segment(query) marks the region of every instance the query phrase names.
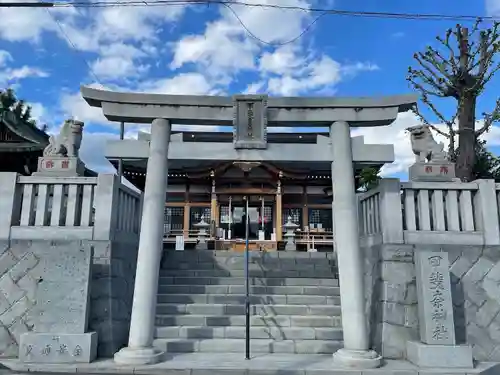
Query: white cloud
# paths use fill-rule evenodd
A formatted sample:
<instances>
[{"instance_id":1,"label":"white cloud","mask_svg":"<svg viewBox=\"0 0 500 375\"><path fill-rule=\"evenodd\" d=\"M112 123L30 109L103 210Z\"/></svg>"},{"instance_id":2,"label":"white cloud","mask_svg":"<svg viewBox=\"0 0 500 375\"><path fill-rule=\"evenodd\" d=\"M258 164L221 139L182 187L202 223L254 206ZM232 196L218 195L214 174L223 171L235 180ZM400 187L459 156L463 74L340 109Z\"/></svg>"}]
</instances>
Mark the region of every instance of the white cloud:
<instances>
[{"instance_id":1,"label":"white cloud","mask_svg":"<svg viewBox=\"0 0 500 375\"><path fill-rule=\"evenodd\" d=\"M87 166L87 167L96 171L105 173L114 172L114 168L110 162L104 157L104 149L107 141L120 138L117 135L105 132L84 132L80 152L80 156L82 160Z\"/></svg>"},{"instance_id":2,"label":"white cloud","mask_svg":"<svg viewBox=\"0 0 500 375\"><path fill-rule=\"evenodd\" d=\"M136 77L141 75L148 71L149 67L148 65L139 65L134 62L133 58L129 58L121 56L107 56L96 60L92 65L92 71L101 79L112 79L110 80Z\"/></svg>"},{"instance_id":3,"label":"white cloud","mask_svg":"<svg viewBox=\"0 0 500 375\"><path fill-rule=\"evenodd\" d=\"M236 5L231 5L231 9L236 13L239 19L227 8L222 7L221 18L207 25L203 35L186 36L175 44L174 58L170 68L175 69L189 63L195 63L206 69L208 73L216 75L224 73L230 74L242 70L255 68L255 60L262 46L249 36L249 31L256 37L268 43L274 43L287 42L301 33L310 18L310 14L304 11L283 10L274 8L248 7ZM310 8L309 2L302 0L251 0L247 3L257 3L304 7Z\"/></svg>"},{"instance_id":4,"label":"white cloud","mask_svg":"<svg viewBox=\"0 0 500 375\"><path fill-rule=\"evenodd\" d=\"M7 63L11 62L12 60L12 56L9 52L4 50L0 50L0 67L3 67L7 65Z\"/></svg>"},{"instance_id":5,"label":"white cloud","mask_svg":"<svg viewBox=\"0 0 500 375\"><path fill-rule=\"evenodd\" d=\"M247 69L249 70L255 67L255 55L258 51L258 47L253 42L241 36L241 28L235 27L222 20L207 25L205 35L187 36L178 41L174 47L174 57L170 67L172 69L177 69L188 63L196 63L202 66L207 73L215 76L223 74L237 73L241 70Z\"/></svg>"},{"instance_id":6,"label":"white cloud","mask_svg":"<svg viewBox=\"0 0 500 375\"><path fill-rule=\"evenodd\" d=\"M311 48L306 49L304 38L288 43L302 33L304 29L312 20L311 13L303 11L234 5L230 8L237 14L238 20L230 9L222 7L221 17L207 25L203 34L186 36L174 44L174 55L170 68L176 69L192 64L201 72L211 77L230 80L239 71L258 71L261 76L259 80L247 87L246 92L258 92L265 89L272 94L285 95L293 95L307 91L331 89L345 76L352 76L362 71L372 71L379 68L374 64L358 62L344 64ZM268 4L301 7L307 9L311 7L312 1L300 0L251 0L250 3ZM287 43L279 47L275 47L257 42L257 38L269 44Z\"/></svg>"},{"instance_id":7,"label":"white cloud","mask_svg":"<svg viewBox=\"0 0 500 375\"><path fill-rule=\"evenodd\" d=\"M62 111L61 115L65 118L73 116L77 118L81 121L100 124L110 124L104 116L101 108L97 108L89 106L87 102L81 96L80 92L72 94L63 94L61 98L60 106Z\"/></svg>"},{"instance_id":8,"label":"white cloud","mask_svg":"<svg viewBox=\"0 0 500 375\"><path fill-rule=\"evenodd\" d=\"M498 0L485 0L485 4L486 12L488 16L498 16L500 13L500 1Z\"/></svg>"},{"instance_id":9,"label":"white cloud","mask_svg":"<svg viewBox=\"0 0 500 375\"><path fill-rule=\"evenodd\" d=\"M185 94L197 95L212 94L216 94L217 92L212 85L202 73L182 73L181 74L168 78L156 80L150 80L140 83L137 91L144 92L178 95Z\"/></svg>"},{"instance_id":10,"label":"white cloud","mask_svg":"<svg viewBox=\"0 0 500 375\"><path fill-rule=\"evenodd\" d=\"M273 53L268 52L263 54L259 64L264 77L270 76L267 87L269 93L285 96L296 95L303 93L327 89L331 89L343 79L347 77L352 77L362 71L373 71L379 69L376 65L369 63L363 63L359 62L352 64L343 65L337 61L326 55L314 56L311 52L308 56L300 55L301 51L296 47L286 46L275 50Z\"/></svg>"},{"instance_id":11,"label":"white cloud","mask_svg":"<svg viewBox=\"0 0 500 375\"><path fill-rule=\"evenodd\" d=\"M43 31L55 30L55 25L46 10L39 8L0 8L0 16L1 22L0 33L0 37L9 41L33 41L38 42ZM0 0L0 2L6 2L9 0Z\"/></svg>"},{"instance_id":12,"label":"white cloud","mask_svg":"<svg viewBox=\"0 0 500 375\"><path fill-rule=\"evenodd\" d=\"M291 75L296 74L300 75L300 73L306 65L306 57L300 56L300 47L296 44L289 44L276 49L273 52L267 51L261 55L259 63L259 69L264 73L282 75L287 74Z\"/></svg>"},{"instance_id":13,"label":"white cloud","mask_svg":"<svg viewBox=\"0 0 500 375\"><path fill-rule=\"evenodd\" d=\"M365 137L365 143L382 144L393 144L395 152L395 162L384 166L381 172L382 176L388 176L397 173L406 172L408 168L415 161L411 148L409 136L404 129L419 124L419 121L412 112L399 113L395 122L390 126L377 127L355 128L351 131L352 136L357 136L361 135ZM439 137L435 136L435 140L442 141Z\"/></svg>"},{"instance_id":14,"label":"white cloud","mask_svg":"<svg viewBox=\"0 0 500 375\"><path fill-rule=\"evenodd\" d=\"M126 79L140 76L147 72L148 65L137 61L145 57L155 58L156 48L153 43L160 43L158 36L164 26L180 18L184 12L186 5L174 6L141 6L77 9L70 7L58 7L50 10L35 8L0 8L0 17L2 24L0 31L0 39L16 42L24 41L38 43L45 32L54 33L67 43L69 48L75 47L82 51L96 53L98 56L92 64L92 69L99 79L108 80Z\"/></svg>"},{"instance_id":15,"label":"white cloud","mask_svg":"<svg viewBox=\"0 0 500 375\"><path fill-rule=\"evenodd\" d=\"M14 60L12 56L9 52L4 50L0 50L0 86L11 86L19 82L20 80L31 77L48 77L49 75L47 72L37 67L23 66L15 68L9 66Z\"/></svg>"}]
</instances>

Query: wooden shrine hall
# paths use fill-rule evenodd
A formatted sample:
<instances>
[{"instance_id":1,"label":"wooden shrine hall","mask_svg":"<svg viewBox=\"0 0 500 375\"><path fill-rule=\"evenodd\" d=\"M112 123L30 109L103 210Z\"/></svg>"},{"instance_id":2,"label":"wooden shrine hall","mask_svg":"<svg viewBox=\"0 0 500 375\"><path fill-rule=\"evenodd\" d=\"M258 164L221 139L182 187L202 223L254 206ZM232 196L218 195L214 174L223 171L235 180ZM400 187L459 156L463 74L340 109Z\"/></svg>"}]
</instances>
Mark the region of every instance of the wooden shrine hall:
<instances>
[{"instance_id":1,"label":"wooden shrine hall","mask_svg":"<svg viewBox=\"0 0 500 375\"><path fill-rule=\"evenodd\" d=\"M290 220L296 225L295 236L296 247L300 250L313 246L319 250L331 250L333 242L332 213L332 184L330 164L316 163L305 165L298 163L218 161L213 162L203 161L189 162L172 160L169 167L165 217L165 243L169 246L174 246L176 235L184 235L186 247L192 247L197 243L199 229L197 225L201 220L210 223L208 248L244 250L246 198L249 200L249 236L250 248L275 249L283 246L284 225ZM146 171L145 160L124 159L123 164L123 176L140 190L144 190ZM182 137L182 142L232 142L232 133L198 132L173 132L171 138ZM319 137L327 137L328 133L268 133L268 142L314 144ZM380 168L384 163L375 162L355 165L356 186L359 186L359 172L366 167ZM140 132L138 140L149 141L151 135ZM118 160L111 160L112 164L118 167Z\"/></svg>"}]
</instances>

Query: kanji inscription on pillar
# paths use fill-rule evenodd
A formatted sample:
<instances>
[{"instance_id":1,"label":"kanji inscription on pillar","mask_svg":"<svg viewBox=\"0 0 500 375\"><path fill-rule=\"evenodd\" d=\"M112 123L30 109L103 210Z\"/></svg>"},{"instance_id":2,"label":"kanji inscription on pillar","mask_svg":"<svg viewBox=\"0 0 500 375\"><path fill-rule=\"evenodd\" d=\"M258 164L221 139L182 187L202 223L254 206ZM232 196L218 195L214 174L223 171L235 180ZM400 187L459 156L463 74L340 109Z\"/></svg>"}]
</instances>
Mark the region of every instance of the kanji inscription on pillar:
<instances>
[{"instance_id":1,"label":"kanji inscription on pillar","mask_svg":"<svg viewBox=\"0 0 500 375\"><path fill-rule=\"evenodd\" d=\"M267 95L238 95L233 97L233 108L234 112L233 123L233 141L235 149L265 149L267 146Z\"/></svg>"},{"instance_id":2,"label":"kanji inscription on pillar","mask_svg":"<svg viewBox=\"0 0 500 375\"><path fill-rule=\"evenodd\" d=\"M415 255L416 276L417 280L419 322L421 342L432 345L455 345L455 338L453 312L448 254L444 252L419 251Z\"/></svg>"}]
</instances>

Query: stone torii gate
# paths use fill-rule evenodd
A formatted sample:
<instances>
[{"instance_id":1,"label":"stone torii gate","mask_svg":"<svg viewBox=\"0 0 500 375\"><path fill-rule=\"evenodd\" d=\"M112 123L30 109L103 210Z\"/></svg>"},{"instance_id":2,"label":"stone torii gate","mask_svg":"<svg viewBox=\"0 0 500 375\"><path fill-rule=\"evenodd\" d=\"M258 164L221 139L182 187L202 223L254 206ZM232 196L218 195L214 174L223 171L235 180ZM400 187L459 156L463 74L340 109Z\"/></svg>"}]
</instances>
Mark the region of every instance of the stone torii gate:
<instances>
[{"instance_id":1,"label":"stone torii gate","mask_svg":"<svg viewBox=\"0 0 500 375\"><path fill-rule=\"evenodd\" d=\"M400 112L407 111L416 103L417 97L413 95L373 98L269 98L265 95L240 95L231 97L146 94L112 92L82 86L81 93L89 105L102 108L103 114L111 121L134 123L151 123L151 140L149 149L132 313L128 346L115 354L115 362L125 364L151 364L160 361L163 353L152 347L158 279L163 237L163 211L167 181L171 124L233 125L233 144L217 144L212 152L219 152L223 157L243 161L255 161L276 158L293 161L303 158L326 160L332 163L332 181L337 182L333 190L334 200L332 207L334 227L334 235L338 260L344 347L334 354L334 361L343 366L359 368L374 368L381 364L381 356L369 347L369 333L365 313L364 272L363 256L360 248L353 169L353 147L350 135L350 127L376 126L390 125ZM270 126L306 127L311 126L330 126L330 142L319 142L315 145L301 145L267 144L267 131ZM195 148L190 147L190 152L201 159Z\"/></svg>"}]
</instances>

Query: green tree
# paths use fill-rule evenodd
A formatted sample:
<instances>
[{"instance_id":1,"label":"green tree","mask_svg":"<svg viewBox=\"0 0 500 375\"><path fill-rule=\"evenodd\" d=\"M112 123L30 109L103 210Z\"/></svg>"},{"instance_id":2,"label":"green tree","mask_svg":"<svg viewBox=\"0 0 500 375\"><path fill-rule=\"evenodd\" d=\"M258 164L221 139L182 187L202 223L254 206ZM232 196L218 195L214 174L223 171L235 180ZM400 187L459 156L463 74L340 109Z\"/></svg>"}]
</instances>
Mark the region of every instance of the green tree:
<instances>
[{"instance_id":1,"label":"green tree","mask_svg":"<svg viewBox=\"0 0 500 375\"><path fill-rule=\"evenodd\" d=\"M0 90L0 115L4 112L8 111L15 114L16 118L34 127L37 127L37 123L32 117L32 107L26 104L24 100L18 99L13 89L9 88L5 90ZM40 129L46 132L47 128L47 124L43 124Z\"/></svg>"},{"instance_id":2,"label":"green tree","mask_svg":"<svg viewBox=\"0 0 500 375\"><path fill-rule=\"evenodd\" d=\"M480 139L476 144L475 164L473 170L473 177L476 179L493 179L498 183L500 180L500 158L495 155L486 149L486 141Z\"/></svg>"},{"instance_id":3,"label":"green tree","mask_svg":"<svg viewBox=\"0 0 500 375\"><path fill-rule=\"evenodd\" d=\"M358 191L364 192L376 187L378 185L380 178L379 173L380 169L372 167L363 168L360 172L359 177L359 186Z\"/></svg>"},{"instance_id":4,"label":"green tree","mask_svg":"<svg viewBox=\"0 0 500 375\"><path fill-rule=\"evenodd\" d=\"M443 131L433 126L415 107L415 112L422 121L449 140L449 158L456 162L457 177L464 181L471 181L474 177L477 139L490 129L493 123L500 120L500 99L492 112L482 114L484 121L480 122L476 112L478 100L493 77L500 68L500 64L497 60L497 55L500 50L500 23L496 22L489 28L481 29L481 19L471 29L458 25L454 29L448 29L444 38L438 36L439 48L427 47L426 51L413 54L419 67L415 68L410 67L407 79L414 88L420 93L422 101L438 120L447 126L447 131ZM438 109L437 100L453 99L456 103L456 111L453 117L446 116ZM458 139L458 147L454 147L456 138ZM478 124L482 125L476 130Z\"/></svg>"}]
</instances>

